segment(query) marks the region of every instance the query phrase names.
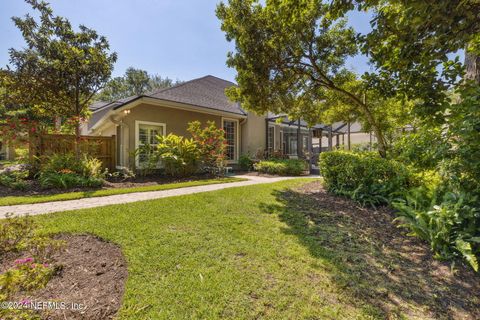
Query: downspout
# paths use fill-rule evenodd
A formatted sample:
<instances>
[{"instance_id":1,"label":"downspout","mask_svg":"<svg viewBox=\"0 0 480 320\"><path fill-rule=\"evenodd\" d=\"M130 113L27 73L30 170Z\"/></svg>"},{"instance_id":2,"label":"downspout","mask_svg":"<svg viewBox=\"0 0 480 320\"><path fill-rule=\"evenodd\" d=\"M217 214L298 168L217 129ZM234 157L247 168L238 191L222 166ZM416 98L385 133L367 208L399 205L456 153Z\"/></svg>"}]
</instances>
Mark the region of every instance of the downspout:
<instances>
[{"instance_id":1,"label":"downspout","mask_svg":"<svg viewBox=\"0 0 480 320\"><path fill-rule=\"evenodd\" d=\"M239 123L240 127L240 146L238 146L240 152L239 153L240 155L245 153L246 150L242 150L243 148L244 139L243 138L243 134L244 132L243 127L247 122L248 118L244 118L246 119L242 119ZM248 138L244 140L248 141ZM247 149L248 151L248 148Z\"/></svg>"}]
</instances>

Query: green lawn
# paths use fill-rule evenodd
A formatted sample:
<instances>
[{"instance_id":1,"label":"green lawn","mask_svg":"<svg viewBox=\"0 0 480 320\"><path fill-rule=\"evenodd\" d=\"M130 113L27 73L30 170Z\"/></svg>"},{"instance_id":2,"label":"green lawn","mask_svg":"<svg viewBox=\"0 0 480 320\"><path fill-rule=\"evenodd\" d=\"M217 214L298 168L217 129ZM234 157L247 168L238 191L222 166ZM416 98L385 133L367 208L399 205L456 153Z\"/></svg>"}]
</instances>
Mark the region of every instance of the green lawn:
<instances>
[{"instance_id":1,"label":"green lawn","mask_svg":"<svg viewBox=\"0 0 480 320\"><path fill-rule=\"evenodd\" d=\"M439 314L451 307L440 298L454 297L467 306L475 298L475 294L448 292L448 282L432 281L428 277L430 266L426 264L409 266L409 273L397 265L398 261L409 260L409 254L392 252L373 236L373 231L338 213L329 212L319 207L320 203L290 190L312 180L296 179L276 183L233 188L212 192L40 216L35 217L45 232L92 233L120 245L127 259L129 275L122 308L119 313L119 319L383 319L430 319L436 307L441 308ZM402 276L398 279L388 272L384 273L384 268L400 268ZM449 314L445 313L440 318L449 318ZM416 316L407 317L405 311Z\"/></svg>"},{"instance_id":2,"label":"green lawn","mask_svg":"<svg viewBox=\"0 0 480 320\"><path fill-rule=\"evenodd\" d=\"M74 192L64 193L49 195L17 196L9 196L0 198L0 206L42 203L47 202L71 200L85 198L97 197L122 194L141 192L167 190L171 189L214 184L236 182L248 180L243 178L228 177L226 178L221 178L191 181L157 185L127 188L108 189L104 189L92 191Z\"/></svg>"}]
</instances>

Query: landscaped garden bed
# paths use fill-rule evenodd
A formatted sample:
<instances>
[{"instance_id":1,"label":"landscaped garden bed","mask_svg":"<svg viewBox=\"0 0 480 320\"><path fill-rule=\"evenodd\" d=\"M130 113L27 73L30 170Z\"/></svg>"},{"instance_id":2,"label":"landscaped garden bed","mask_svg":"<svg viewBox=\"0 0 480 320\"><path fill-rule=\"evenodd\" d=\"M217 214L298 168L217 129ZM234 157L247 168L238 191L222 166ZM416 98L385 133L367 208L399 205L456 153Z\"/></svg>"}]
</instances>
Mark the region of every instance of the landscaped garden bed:
<instances>
[{"instance_id":1,"label":"landscaped garden bed","mask_svg":"<svg viewBox=\"0 0 480 320\"><path fill-rule=\"evenodd\" d=\"M127 265L120 248L116 245L89 234L74 235L74 234L41 235L30 218L10 218L0 221L0 279L0 298L4 304L0 310L0 319L112 319L116 314L122 302L127 274Z\"/></svg>"},{"instance_id":2,"label":"landscaped garden bed","mask_svg":"<svg viewBox=\"0 0 480 320\"><path fill-rule=\"evenodd\" d=\"M49 189L35 188L30 188L24 191L8 188L0 186L0 206L58 201L95 197L141 192L156 191L204 185L245 181L246 179L234 177L216 177L208 175L199 175L195 176L182 178L170 178L163 176L157 176L141 177L119 182L112 182L106 181L102 187L94 188ZM33 180L32 185L37 184Z\"/></svg>"}]
</instances>

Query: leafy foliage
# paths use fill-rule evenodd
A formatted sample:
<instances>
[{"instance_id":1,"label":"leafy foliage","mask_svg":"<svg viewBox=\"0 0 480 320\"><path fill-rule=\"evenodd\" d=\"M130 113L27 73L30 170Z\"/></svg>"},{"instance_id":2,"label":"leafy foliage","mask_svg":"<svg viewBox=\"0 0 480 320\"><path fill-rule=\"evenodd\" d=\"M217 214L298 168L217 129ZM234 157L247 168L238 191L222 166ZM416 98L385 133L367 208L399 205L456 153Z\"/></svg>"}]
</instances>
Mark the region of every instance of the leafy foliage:
<instances>
[{"instance_id":1,"label":"leafy foliage","mask_svg":"<svg viewBox=\"0 0 480 320\"><path fill-rule=\"evenodd\" d=\"M176 176L189 176L194 174L198 170L199 158L199 150L197 145L193 139L188 139L170 133L166 136L157 136L158 143L156 148L153 153L153 156L160 160L163 165L167 175Z\"/></svg>"},{"instance_id":2,"label":"leafy foliage","mask_svg":"<svg viewBox=\"0 0 480 320\"><path fill-rule=\"evenodd\" d=\"M381 125L372 105L363 96L370 88L352 72L345 67L347 58L355 56L358 52L358 42L354 29L347 26L345 19L332 19L329 9L329 4L314 0L300 1L268 1L264 4L255 0L230 0L217 6L217 15L222 22L222 29L226 34L227 40L235 42L235 52L228 55L227 64L236 69L238 86L230 89L227 93L233 100L240 102L247 109L263 114L268 111L276 113L286 113L293 119L304 118L313 123L319 122L323 110L335 110L338 104L348 105L347 116L361 115L374 131L378 141L380 153L385 156L387 145Z\"/></svg>"},{"instance_id":3,"label":"leafy foliage","mask_svg":"<svg viewBox=\"0 0 480 320\"><path fill-rule=\"evenodd\" d=\"M187 131L192 135L193 140L197 146L200 158L202 169L211 172L221 172L225 165L225 154L226 148L225 133L223 129L217 127L213 121L208 121L206 126L202 129L200 121L194 121L189 123Z\"/></svg>"},{"instance_id":4,"label":"leafy foliage","mask_svg":"<svg viewBox=\"0 0 480 320\"><path fill-rule=\"evenodd\" d=\"M140 95L153 90L170 87L181 83L181 81L174 81L168 77L164 78L158 75L150 75L147 71L130 67L125 72L125 74L121 77L116 77L108 81L104 88L96 95L95 99L101 101L112 101L136 95Z\"/></svg>"},{"instance_id":5,"label":"leafy foliage","mask_svg":"<svg viewBox=\"0 0 480 320\"><path fill-rule=\"evenodd\" d=\"M466 1L458 0L433 2L419 1L387 1L369 0L365 1L353 0L341 1L332 2L331 13L337 17L342 17L352 10L367 11L372 15L370 32L361 36L362 53L367 54L378 71L374 74L367 74L370 83L381 90L385 94L396 94L400 92L412 98L421 100L417 110L419 114L436 117L435 113L443 108L443 103L448 100L447 88L458 83L465 70L465 65L469 70L469 58L464 65L458 59L457 51L468 48L466 56L472 55L478 57L480 53L480 45L478 15L480 8L478 1ZM468 77L480 82L480 68L473 65L473 75ZM473 63L476 59L470 59Z\"/></svg>"},{"instance_id":6,"label":"leafy foliage","mask_svg":"<svg viewBox=\"0 0 480 320\"><path fill-rule=\"evenodd\" d=\"M253 166L254 162L248 154L242 154L239 158L238 165L239 163L239 166L242 170L249 171L253 169Z\"/></svg>"},{"instance_id":7,"label":"leafy foliage","mask_svg":"<svg viewBox=\"0 0 480 320\"><path fill-rule=\"evenodd\" d=\"M305 161L297 159L271 159L269 160L263 160L258 162L253 165L255 170L259 172L271 174L283 175L287 175L298 176L304 173L307 169L307 165Z\"/></svg>"},{"instance_id":8,"label":"leafy foliage","mask_svg":"<svg viewBox=\"0 0 480 320\"><path fill-rule=\"evenodd\" d=\"M52 260L52 255L62 249L66 244L62 241L56 240L49 237L37 235L36 226L29 217L12 217L8 216L0 221L0 259L4 259L7 254L14 252L22 252L32 254L34 256L15 260L14 266L8 269L0 275L0 301L7 301L13 298L13 295L20 291L27 294L32 291L38 289L43 288L57 271L59 267L51 264ZM36 319L34 311L29 310L13 310L6 308L0 308L0 317L7 319Z\"/></svg>"},{"instance_id":9,"label":"leafy foliage","mask_svg":"<svg viewBox=\"0 0 480 320\"><path fill-rule=\"evenodd\" d=\"M2 185L9 188L20 190L26 190L28 187L28 183L24 180L26 180L29 174L28 170L19 170L17 171L5 171L1 173L0 174L0 185Z\"/></svg>"},{"instance_id":10,"label":"leafy foliage","mask_svg":"<svg viewBox=\"0 0 480 320\"><path fill-rule=\"evenodd\" d=\"M428 204L428 196L420 189L414 189L405 193L405 199L394 202L393 205L398 211L398 219L402 224L402 226L408 227L412 233L429 242L437 257L443 259L451 259L455 257L463 257L472 267L476 271L478 271L478 257L480 257L480 211L475 206L477 199L463 193L457 194L450 192L446 192L441 198L433 197Z\"/></svg>"},{"instance_id":11,"label":"leafy foliage","mask_svg":"<svg viewBox=\"0 0 480 320\"><path fill-rule=\"evenodd\" d=\"M430 170L436 168L443 159L445 158L450 147L445 138L442 128L436 127L421 127L417 132L407 132L396 139L393 145L390 156L395 159L405 164L413 166L417 169L424 170Z\"/></svg>"},{"instance_id":12,"label":"leafy foliage","mask_svg":"<svg viewBox=\"0 0 480 320\"><path fill-rule=\"evenodd\" d=\"M324 185L330 191L338 194L347 196L359 202L363 205L368 205L373 206L383 204L387 204L414 184L414 179L408 168L398 162L381 158L372 153L353 153L342 151L329 152L321 153L319 163L321 173L324 179Z\"/></svg>"},{"instance_id":13,"label":"leafy foliage","mask_svg":"<svg viewBox=\"0 0 480 320\"><path fill-rule=\"evenodd\" d=\"M105 173L102 169L102 162L85 154L79 161L73 154L54 154L43 161L43 163L38 176L41 185L45 188L61 188L65 189L75 187L98 187L102 185Z\"/></svg>"},{"instance_id":14,"label":"leafy foliage","mask_svg":"<svg viewBox=\"0 0 480 320\"><path fill-rule=\"evenodd\" d=\"M6 105L14 107L22 106L28 109L31 114L37 117L49 116L51 119L57 116L71 118L76 122L76 154L79 158L78 142L80 137L80 121L89 115L88 107L94 95L106 82L110 76L117 57L115 53L109 53L109 44L106 38L97 34L95 30L80 25L78 31L74 30L70 22L65 18L54 15L52 10L46 2L35 0L25 0L35 10L39 17L38 21L32 16L28 15L24 18L14 17L13 21L21 32L26 43L26 48L20 50L10 49L10 67L6 70L2 70L0 78L6 92L4 96Z\"/></svg>"}]
</instances>

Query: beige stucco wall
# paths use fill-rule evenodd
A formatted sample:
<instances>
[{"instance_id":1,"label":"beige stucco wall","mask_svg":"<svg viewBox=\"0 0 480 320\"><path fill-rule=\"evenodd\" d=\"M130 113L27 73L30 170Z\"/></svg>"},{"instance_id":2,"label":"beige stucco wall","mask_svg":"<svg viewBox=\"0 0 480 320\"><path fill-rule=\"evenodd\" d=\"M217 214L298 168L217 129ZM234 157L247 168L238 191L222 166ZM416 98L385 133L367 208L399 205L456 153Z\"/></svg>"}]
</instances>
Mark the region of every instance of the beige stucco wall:
<instances>
[{"instance_id":1,"label":"beige stucco wall","mask_svg":"<svg viewBox=\"0 0 480 320\"><path fill-rule=\"evenodd\" d=\"M266 147L266 125L265 116L261 116L257 115L252 112L249 112L246 120L241 127L241 136L242 140L241 147L241 154L248 154L254 156L259 150L263 152Z\"/></svg>"},{"instance_id":2,"label":"beige stucco wall","mask_svg":"<svg viewBox=\"0 0 480 320\"><path fill-rule=\"evenodd\" d=\"M187 132L188 123L192 121L199 121L204 125L209 121L214 121L218 127L222 127L222 118L238 120L238 136L239 148L238 153L242 155L242 143L244 140L242 133L243 129L241 124L244 120L234 114L223 117L220 115L215 115L176 108L172 108L165 106L152 105L144 103L131 109L128 115L121 114L121 119L117 119L122 127L122 135L120 138L119 144L122 151L122 159L119 159L118 164L124 166L133 166L132 152L136 149L136 121L141 121L164 124L166 128L166 134L172 133L178 135L188 137L191 135ZM110 122L110 124L102 127L102 130L94 133L103 136L116 134L116 125Z\"/></svg>"},{"instance_id":3,"label":"beige stucco wall","mask_svg":"<svg viewBox=\"0 0 480 320\"><path fill-rule=\"evenodd\" d=\"M130 114L123 118L123 122L128 128L128 151L125 153L129 154L136 149L135 140L136 142L136 129L135 121L141 121L152 122L165 124L166 128L166 134L172 133L178 135L188 137L190 136L187 130L189 122L198 121L205 125L207 121L214 121L217 126L220 127L222 122L222 117L220 116L172 108L145 104L142 104L130 110ZM131 165L131 158L127 165Z\"/></svg>"}]
</instances>

